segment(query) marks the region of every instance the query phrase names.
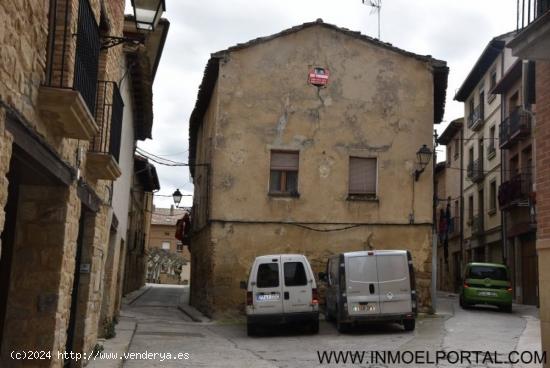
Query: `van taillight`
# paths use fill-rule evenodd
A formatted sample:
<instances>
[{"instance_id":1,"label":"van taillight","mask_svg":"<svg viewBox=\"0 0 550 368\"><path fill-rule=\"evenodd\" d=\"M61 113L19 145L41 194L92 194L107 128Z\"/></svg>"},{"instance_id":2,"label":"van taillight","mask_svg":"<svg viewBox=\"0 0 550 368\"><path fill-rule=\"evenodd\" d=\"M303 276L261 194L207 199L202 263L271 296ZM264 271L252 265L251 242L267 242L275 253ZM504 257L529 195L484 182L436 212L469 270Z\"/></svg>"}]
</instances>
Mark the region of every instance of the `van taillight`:
<instances>
[{"instance_id":1,"label":"van taillight","mask_svg":"<svg viewBox=\"0 0 550 368\"><path fill-rule=\"evenodd\" d=\"M319 297L317 288L313 288L312 291L312 304L314 305L319 304Z\"/></svg>"},{"instance_id":2,"label":"van taillight","mask_svg":"<svg viewBox=\"0 0 550 368\"><path fill-rule=\"evenodd\" d=\"M471 286L467 283L465 281L463 286L464 288L468 288Z\"/></svg>"},{"instance_id":3,"label":"van taillight","mask_svg":"<svg viewBox=\"0 0 550 368\"><path fill-rule=\"evenodd\" d=\"M247 306L252 306L253 304L253 293L250 291L248 291L246 297L246 302Z\"/></svg>"},{"instance_id":4,"label":"van taillight","mask_svg":"<svg viewBox=\"0 0 550 368\"><path fill-rule=\"evenodd\" d=\"M506 292L512 293L513 290L512 287L508 287L506 290L508 291Z\"/></svg>"}]
</instances>

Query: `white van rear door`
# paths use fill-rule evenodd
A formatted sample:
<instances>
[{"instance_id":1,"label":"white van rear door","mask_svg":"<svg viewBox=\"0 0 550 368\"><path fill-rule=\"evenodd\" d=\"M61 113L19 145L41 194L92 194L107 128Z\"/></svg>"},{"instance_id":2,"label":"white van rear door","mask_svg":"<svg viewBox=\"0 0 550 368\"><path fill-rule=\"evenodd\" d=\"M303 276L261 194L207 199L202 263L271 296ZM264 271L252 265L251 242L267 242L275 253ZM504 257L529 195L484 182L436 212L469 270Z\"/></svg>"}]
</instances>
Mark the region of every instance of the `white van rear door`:
<instances>
[{"instance_id":1,"label":"white van rear door","mask_svg":"<svg viewBox=\"0 0 550 368\"><path fill-rule=\"evenodd\" d=\"M348 314L352 316L361 315L375 315L380 313L379 300L378 279L375 253L362 255L345 257L345 262L346 292L348 308Z\"/></svg>"},{"instance_id":2,"label":"white van rear door","mask_svg":"<svg viewBox=\"0 0 550 368\"><path fill-rule=\"evenodd\" d=\"M283 312L288 313L310 312L313 310L312 301L312 288L314 280L310 270L303 257L297 256L288 256L282 255L281 260L283 268Z\"/></svg>"},{"instance_id":3,"label":"white van rear door","mask_svg":"<svg viewBox=\"0 0 550 368\"><path fill-rule=\"evenodd\" d=\"M410 313L412 309L410 283L408 262L406 253L388 254L382 254L378 253L376 258L377 262L380 296L380 306L382 314L395 314Z\"/></svg>"},{"instance_id":4,"label":"white van rear door","mask_svg":"<svg viewBox=\"0 0 550 368\"><path fill-rule=\"evenodd\" d=\"M256 275L256 279L252 281L253 300L254 310L253 314L280 314L283 312L282 301L282 286L280 256L275 256L270 259L263 258L257 262L256 268L254 271L254 275Z\"/></svg>"}]
</instances>

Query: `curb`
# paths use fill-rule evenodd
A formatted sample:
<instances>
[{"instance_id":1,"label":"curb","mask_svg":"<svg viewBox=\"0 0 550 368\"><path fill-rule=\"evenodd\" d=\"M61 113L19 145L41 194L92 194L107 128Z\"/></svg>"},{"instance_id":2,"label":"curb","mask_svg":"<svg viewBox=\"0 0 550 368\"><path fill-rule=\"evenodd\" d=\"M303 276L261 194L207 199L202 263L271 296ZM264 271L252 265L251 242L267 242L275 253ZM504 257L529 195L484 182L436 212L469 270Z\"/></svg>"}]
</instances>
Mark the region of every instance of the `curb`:
<instances>
[{"instance_id":1,"label":"curb","mask_svg":"<svg viewBox=\"0 0 550 368\"><path fill-rule=\"evenodd\" d=\"M189 317L192 321L202 323L208 323L212 321L200 312L194 308L188 305L183 305L181 304L177 306L179 310Z\"/></svg>"},{"instance_id":2,"label":"curb","mask_svg":"<svg viewBox=\"0 0 550 368\"><path fill-rule=\"evenodd\" d=\"M151 289L151 285L146 285L141 288L135 291L128 294L124 297L124 304L130 305L134 303L135 301L141 297Z\"/></svg>"}]
</instances>

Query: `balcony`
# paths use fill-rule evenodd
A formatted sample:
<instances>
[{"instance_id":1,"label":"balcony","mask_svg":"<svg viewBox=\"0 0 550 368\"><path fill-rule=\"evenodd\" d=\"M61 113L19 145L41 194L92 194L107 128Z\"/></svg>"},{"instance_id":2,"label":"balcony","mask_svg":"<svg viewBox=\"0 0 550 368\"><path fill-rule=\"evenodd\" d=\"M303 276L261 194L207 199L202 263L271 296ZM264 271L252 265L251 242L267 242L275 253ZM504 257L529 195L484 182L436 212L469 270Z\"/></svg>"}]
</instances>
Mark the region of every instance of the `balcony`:
<instances>
[{"instance_id":1,"label":"balcony","mask_svg":"<svg viewBox=\"0 0 550 368\"><path fill-rule=\"evenodd\" d=\"M472 182L477 183L482 181L484 177L483 165L483 161L479 159L469 163L467 167L467 178L472 181Z\"/></svg>"},{"instance_id":2,"label":"balcony","mask_svg":"<svg viewBox=\"0 0 550 368\"><path fill-rule=\"evenodd\" d=\"M523 173L515 176L508 181L502 183L499 188L498 195L499 205L501 209L506 210L519 206L529 206L529 198L533 191L532 175L529 173Z\"/></svg>"},{"instance_id":3,"label":"balcony","mask_svg":"<svg viewBox=\"0 0 550 368\"><path fill-rule=\"evenodd\" d=\"M484 110L483 105L480 104L471 111L468 117L467 122L468 128L475 131L479 130L483 124L484 120Z\"/></svg>"},{"instance_id":4,"label":"balcony","mask_svg":"<svg viewBox=\"0 0 550 368\"><path fill-rule=\"evenodd\" d=\"M472 217L471 222L471 230L472 236L479 236L483 235L484 231L484 227L483 216L481 213L481 215L477 215Z\"/></svg>"},{"instance_id":5,"label":"balcony","mask_svg":"<svg viewBox=\"0 0 550 368\"><path fill-rule=\"evenodd\" d=\"M96 119L99 124L99 132L92 140L87 156L87 172L90 177L94 179L113 180L117 179L122 173L118 164L119 159L122 129L122 121L124 104L116 82L108 81L99 81L98 83Z\"/></svg>"},{"instance_id":6,"label":"balcony","mask_svg":"<svg viewBox=\"0 0 550 368\"><path fill-rule=\"evenodd\" d=\"M517 29L518 33L515 38L511 40L507 46L511 48L513 55L522 59L535 60L550 60L550 0L522 0L518 2L517 25Z\"/></svg>"},{"instance_id":7,"label":"balcony","mask_svg":"<svg viewBox=\"0 0 550 368\"><path fill-rule=\"evenodd\" d=\"M63 137L87 140L93 139L99 129L94 119L100 43L99 29L92 12L88 0L79 1L76 41L76 49L71 48L73 35L70 26L71 7L57 5L58 0L54 0L55 17L58 21L51 31L52 37L48 53L48 66L45 84L39 88L38 106L41 117L51 126L53 131ZM75 64L70 65L71 55L74 55Z\"/></svg>"},{"instance_id":8,"label":"balcony","mask_svg":"<svg viewBox=\"0 0 550 368\"><path fill-rule=\"evenodd\" d=\"M499 126L499 144L501 149L509 149L517 142L531 135L531 117L528 113L521 109L516 109L505 119L502 122Z\"/></svg>"}]
</instances>

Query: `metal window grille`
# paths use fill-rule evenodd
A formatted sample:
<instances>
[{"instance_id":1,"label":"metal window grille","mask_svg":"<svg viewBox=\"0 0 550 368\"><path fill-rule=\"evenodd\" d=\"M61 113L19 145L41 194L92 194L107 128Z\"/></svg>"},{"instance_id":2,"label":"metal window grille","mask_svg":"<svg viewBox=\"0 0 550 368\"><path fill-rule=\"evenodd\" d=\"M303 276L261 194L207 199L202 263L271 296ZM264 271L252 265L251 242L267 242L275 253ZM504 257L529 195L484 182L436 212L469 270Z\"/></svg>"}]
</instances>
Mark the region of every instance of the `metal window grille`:
<instances>
[{"instance_id":1,"label":"metal window grille","mask_svg":"<svg viewBox=\"0 0 550 368\"><path fill-rule=\"evenodd\" d=\"M117 162L119 161L122 127L123 110L124 104L117 83L112 81L99 81L97 84L97 101L96 120L99 126L99 132L93 139L91 147L91 151L100 153L111 154Z\"/></svg>"},{"instance_id":2,"label":"metal window grille","mask_svg":"<svg viewBox=\"0 0 550 368\"><path fill-rule=\"evenodd\" d=\"M101 47L99 29L88 0L80 0L79 5L79 13L77 33L77 41L76 50L73 88L80 92L89 109L92 114L95 110L97 84L99 55Z\"/></svg>"},{"instance_id":3,"label":"metal window grille","mask_svg":"<svg viewBox=\"0 0 550 368\"><path fill-rule=\"evenodd\" d=\"M521 30L550 10L550 0L517 0L517 30Z\"/></svg>"}]
</instances>

